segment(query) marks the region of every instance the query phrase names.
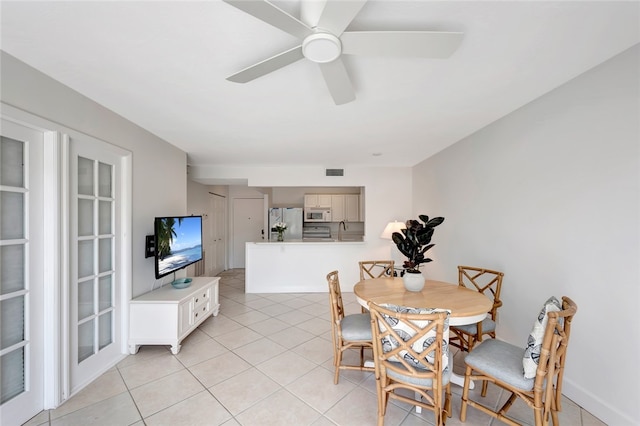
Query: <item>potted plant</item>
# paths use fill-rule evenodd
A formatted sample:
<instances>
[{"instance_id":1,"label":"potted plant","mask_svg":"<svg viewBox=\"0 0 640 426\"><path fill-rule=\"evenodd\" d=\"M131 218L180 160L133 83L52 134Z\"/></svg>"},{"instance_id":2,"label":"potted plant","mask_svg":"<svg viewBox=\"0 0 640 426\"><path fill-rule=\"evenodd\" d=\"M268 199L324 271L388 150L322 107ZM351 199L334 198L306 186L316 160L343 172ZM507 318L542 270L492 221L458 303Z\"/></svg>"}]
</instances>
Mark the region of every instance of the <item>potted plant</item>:
<instances>
[{"instance_id":1,"label":"potted plant","mask_svg":"<svg viewBox=\"0 0 640 426\"><path fill-rule=\"evenodd\" d=\"M431 262L433 259L425 257L425 253L435 245L430 242L434 232L434 228L444 222L444 217L435 217L431 219L426 215L419 215L419 220L406 220L406 228L392 234L392 239L401 253L408 258L403 265L404 269L403 280L407 289L411 291L421 291L424 285L424 278L419 270L420 264Z\"/></svg>"}]
</instances>

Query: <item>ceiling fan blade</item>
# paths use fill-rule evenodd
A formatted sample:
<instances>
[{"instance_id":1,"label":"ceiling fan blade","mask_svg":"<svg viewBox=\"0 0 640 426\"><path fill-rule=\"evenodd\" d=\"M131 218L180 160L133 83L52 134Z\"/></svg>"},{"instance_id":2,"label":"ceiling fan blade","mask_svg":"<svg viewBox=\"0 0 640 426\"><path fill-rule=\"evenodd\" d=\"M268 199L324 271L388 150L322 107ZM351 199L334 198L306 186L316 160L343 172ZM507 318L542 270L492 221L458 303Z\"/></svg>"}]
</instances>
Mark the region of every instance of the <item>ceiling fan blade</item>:
<instances>
[{"instance_id":1,"label":"ceiling fan blade","mask_svg":"<svg viewBox=\"0 0 640 426\"><path fill-rule=\"evenodd\" d=\"M303 38L314 32L310 27L266 0L223 0L227 3L265 22L299 38Z\"/></svg>"},{"instance_id":2,"label":"ceiling fan blade","mask_svg":"<svg viewBox=\"0 0 640 426\"><path fill-rule=\"evenodd\" d=\"M239 83L245 83L279 69L285 66L304 58L302 51L302 45L296 47L281 53L244 69L228 77L227 80Z\"/></svg>"},{"instance_id":3,"label":"ceiling fan blade","mask_svg":"<svg viewBox=\"0 0 640 426\"><path fill-rule=\"evenodd\" d=\"M341 35L342 49L342 54L400 57L449 58L461 43L464 34L457 32L406 31L363 31L361 32L345 32Z\"/></svg>"},{"instance_id":4,"label":"ceiling fan blade","mask_svg":"<svg viewBox=\"0 0 640 426\"><path fill-rule=\"evenodd\" d=\"M331 33L337 36L340 36L359 12L367 1L368 0L351 0L347 1L331 0L327 0L320 16L317 26L322 29L327 30Z\"/></svg>"},{"instance_id":5,"label":"ceiling fan blade","mask_svg":"<svg viewBox=\"0 0 640 426\"><path fill-rule=\"evenodd\" d=\"M355 100L355 93L345 67L341 59L339 58L331 62L319 64L321 70L325 81L333 99L336 105L344 104Z\"/></svg>"}]
</instances>

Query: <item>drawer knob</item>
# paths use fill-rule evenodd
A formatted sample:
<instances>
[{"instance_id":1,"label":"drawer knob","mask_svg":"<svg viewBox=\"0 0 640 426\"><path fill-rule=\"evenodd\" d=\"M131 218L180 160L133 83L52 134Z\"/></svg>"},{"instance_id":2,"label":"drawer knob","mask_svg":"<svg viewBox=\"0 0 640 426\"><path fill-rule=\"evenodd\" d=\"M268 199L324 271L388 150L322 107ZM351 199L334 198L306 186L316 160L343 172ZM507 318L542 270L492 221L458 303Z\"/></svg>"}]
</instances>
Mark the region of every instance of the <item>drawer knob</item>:
<instances>
[{"instance_id":1,"label":"drawer knob","mask_svg":"<svg viewBox=\"0 0 640 426\"><path fill-rule=\"evenodd\" d=\"M196 304L199 300L197 297L195 300Z\"/></svg>"}]
</instances>

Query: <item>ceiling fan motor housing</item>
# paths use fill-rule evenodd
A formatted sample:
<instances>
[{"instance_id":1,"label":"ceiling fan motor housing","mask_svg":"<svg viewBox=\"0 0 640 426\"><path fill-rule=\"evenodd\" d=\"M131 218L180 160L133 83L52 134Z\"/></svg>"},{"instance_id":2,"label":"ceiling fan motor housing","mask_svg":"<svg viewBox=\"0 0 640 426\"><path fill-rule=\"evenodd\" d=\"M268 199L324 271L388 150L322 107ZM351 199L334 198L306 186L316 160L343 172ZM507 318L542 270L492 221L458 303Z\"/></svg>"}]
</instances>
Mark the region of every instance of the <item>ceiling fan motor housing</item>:
<instances>
[{"instance_id":1,"label":"ceiling fan motor housing","mask_svg":"<svg viewBox=\"0 0 640 426\"><path fill-rule=\"evenodd\" d=\"M302 51L305 58L317 63L328 63L334 61L341 55L342 47L341 43L338 37L326 32L318 32L308 36L303 40L302 47Z\"/></svg>"},{"instance_id":2,"label":"ceiling fan motor housing","mask_svg":"<svg viewBox=\"0 0 640 426\"><path fill-rule=\"evenodd\" d=\"M365 55L383 57L406 57L447 58L459 47L463 34L455 32L386 30L376 31L345 31L368 0L302 0L300 7L300 20L275 5L269 0L222 0L233 6L293 36L302 43L244 69L226 79L238 83L245 83L282 68L299 60L306 59L319 65L323 78L336 105L340 105L356 100L355 92L341 55Z\"/></svg>"}]
</instances>

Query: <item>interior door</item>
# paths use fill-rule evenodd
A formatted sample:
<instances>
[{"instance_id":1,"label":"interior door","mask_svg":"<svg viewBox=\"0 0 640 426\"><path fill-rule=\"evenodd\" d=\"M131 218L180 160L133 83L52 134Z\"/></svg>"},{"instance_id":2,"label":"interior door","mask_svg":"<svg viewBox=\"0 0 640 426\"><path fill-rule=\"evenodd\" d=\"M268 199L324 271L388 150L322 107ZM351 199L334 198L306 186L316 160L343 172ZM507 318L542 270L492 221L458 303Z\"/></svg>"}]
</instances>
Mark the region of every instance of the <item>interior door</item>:
<instances>
[{"instance_id":1,"label":"interior door","mask_svg":"<svg viewBox=\"0 0 640 426\"><path fill-rule=\"evenodd\" d=\"M121 157L109 144L87 138L80 140L70 139L70 241L69 246L70 254L69 283L70 331L70 391L74 393L102 373L107 365L112 365L121 354L121 262L115 251L121 252L121 224L120 219L122 174Z\"/></svg>"},{"instance_id":2,"label":"interior door","mask_svg":"<svg viewBox=\"0 0 640 426\"><path fill-rule=\"evenodd\" d=\"M258 242L263 241L264 219L264 201L262 198L258 199L253 199L237 198L233 200L233 268L245 268L245 250L246 242Z\"/></svg>"},{"instance_id":3,"label":"interior door","mask_svg":"<svg viewBox=\"0 0 640 426\"><path fill-rule=\"evenodd\" d=\"M43 312L44 308L43 263L43 133L2 118L2 133L0 140L0 425L22 424L43 409L44 352L43 348L44 328Z\"/></svg>"},{"instance_id":4,"label":"interior door","mask_svg":"<svg viewBox=\"0 0 640 426\"><path fill-rule=\"evenodd\" d=\"M211 231L210 247L209 252L211 255L207 254L207 259L210 264L208 272L212 277L225 270L226 248L225 228L226 218L226 197L216 194L210 193L210 208L211 216L210 225Z\"/></svg>"}]
</instances>

